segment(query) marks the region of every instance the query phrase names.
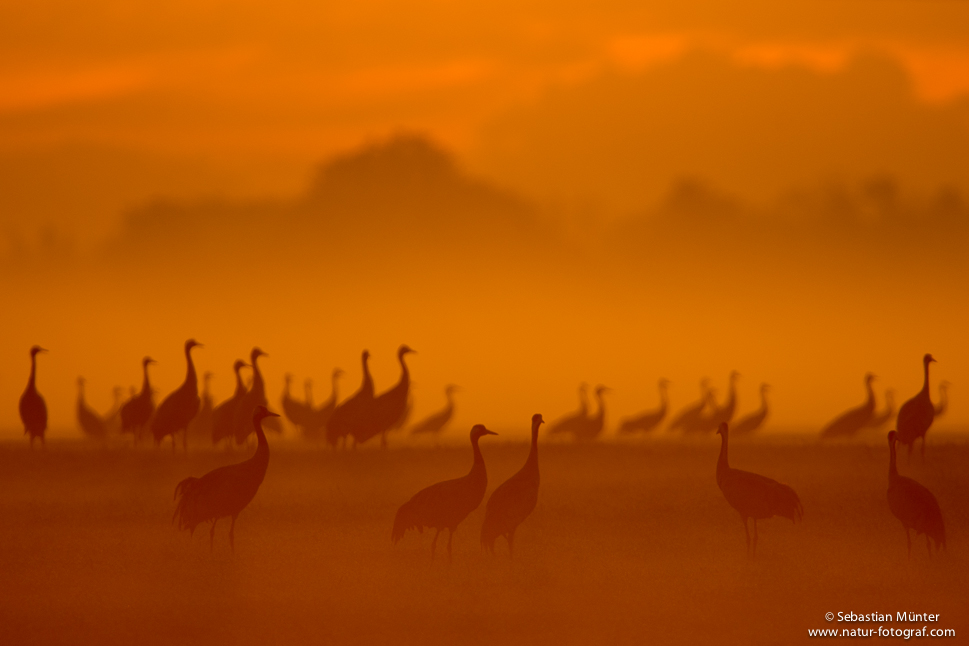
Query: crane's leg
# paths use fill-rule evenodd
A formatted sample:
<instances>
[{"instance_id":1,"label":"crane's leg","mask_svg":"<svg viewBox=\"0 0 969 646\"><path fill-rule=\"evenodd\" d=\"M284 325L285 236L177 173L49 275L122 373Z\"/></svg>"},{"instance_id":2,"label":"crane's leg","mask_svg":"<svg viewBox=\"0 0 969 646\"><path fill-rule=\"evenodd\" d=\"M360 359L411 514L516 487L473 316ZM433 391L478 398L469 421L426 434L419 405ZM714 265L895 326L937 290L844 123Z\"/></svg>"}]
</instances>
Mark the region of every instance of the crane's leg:
<instances>
[{"instance_id":1,"label":"crane's leg","mask_svg":"<svg viewBox=\"0 0 969 646\"><path fill-rule=\"evenodd\" d=\"M213 520L212 526L210 532L210 552L214 547L214 537L216 525L218 519L217 518Z\"/></svg>"},{"instance_id":2,"label":"crane's leg","mask_svg":"<svg viewBox=\"0 0 969 646\"><path fill-rule=\"evenodd\" d=\"M909 560L911 557L911 546L912 546L909 527L908 529L907 525L905 528L907 541L908 555Z\"/></svg>"},{"instance_id":3,"label":"crane's leg","mask_svg":"<svg viewBox=\"0 0 969 646\"><path fill-rule=\"evenodd\" d=\"M453 529L448 527L449 536L448 534L448 543L447 547L449 564L451 562L452 556L452 547Z\"/></svg>"},{"instance_id":4,"label":"crane's leg","mask_svg":"<svg viewBox=\"0 0 969 646\"><path fill-rule=\"evenodd\" d=\"M747 518L743 517L742 516L742 520L744 524L746 539L746 552L749 557L750 554L750 541L751 543L750 537Z\"/></svg>"},{"instance_id":5,"label":"crane's leg","mask_svg":"<svg viewBox=\"0 0 969 646\"><path fill-rule=\"evenodd\" d=\"M230 532L229 531L230 546L234 554L234 526L236 519L236 514L231 517Z\"/></svg>"},{"instance_id":6,"label":"crane's leg","mask_svg":"<svg viewBox=\"0 0 969 646\"><path fill-rule=\"evenodd\" d=\"M434 538L432 542L431 551L431 555L432 559L433 559L435 555L436 543L441 530L439 527L436 531Z\"/></svg>"},{"instance_id":7,"label":"crane's leg","mask_svg":"<svg viewBox=\"0 0 969 646\"><path fill-rule=\"evenodd\" d=\"M756 557L756 550L758 539L758 534L757 519L755 518L753 519L754 529L754 534L753 543L752 556Z\"/></svg>"},{"instance_id":8,"label":"crane's leg","mask_svg":"<svg viewBox=\"0 0 969 646\"><path fill-rule=\"evenodd\" d=\"M507 537L509 550L509 555L510 559L513 559L514 552L513 548L514 542L514 529L508 533Z\"/></svg>"}]
</instances>

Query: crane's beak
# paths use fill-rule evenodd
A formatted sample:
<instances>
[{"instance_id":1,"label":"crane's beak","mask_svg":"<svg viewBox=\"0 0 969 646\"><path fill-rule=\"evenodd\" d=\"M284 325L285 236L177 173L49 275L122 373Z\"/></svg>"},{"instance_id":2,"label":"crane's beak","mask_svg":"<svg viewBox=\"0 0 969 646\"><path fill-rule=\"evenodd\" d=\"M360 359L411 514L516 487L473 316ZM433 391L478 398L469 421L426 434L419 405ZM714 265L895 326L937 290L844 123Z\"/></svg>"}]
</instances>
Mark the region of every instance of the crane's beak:
<instances>
[{"instance_id":1,"label":"crane's beak","mask_svg":"<svg viewBox=\"0 0 969 646\"><path fill-rule=\"evenodd\" d=\"M272 411L267 411L266 414L267 417L280 417L280 415L276 413L270 412Z\"/></svg>"},{"instance_id":2,"label":"crane's beak","mask_svg":"<svg viewBox=\"0 0 969 646\"><path fill-rule=\"evenodd\" d=\"M483 433L483 434L488 435L498 435L497 433L489 430L485 429Z\"/></svg>"}]
</instances>

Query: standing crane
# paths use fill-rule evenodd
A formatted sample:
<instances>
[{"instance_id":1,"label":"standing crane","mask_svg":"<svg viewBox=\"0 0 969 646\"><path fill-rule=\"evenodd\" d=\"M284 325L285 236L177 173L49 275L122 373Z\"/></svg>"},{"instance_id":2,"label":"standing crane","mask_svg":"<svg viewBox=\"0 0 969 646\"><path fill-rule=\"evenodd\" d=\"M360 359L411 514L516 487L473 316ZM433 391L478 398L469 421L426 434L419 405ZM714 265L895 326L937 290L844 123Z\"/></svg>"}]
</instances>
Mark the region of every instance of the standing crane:
<instances>
[{"instance_id":1,"label":"standing crane","mask_svg":"<svg viewBox=\"0 0 969 646\"><path fill-rule=\"evenodd\" d=\"M942 417L947 412L948 404L948 387L950 383L944 379L939 385L939 401L935 408L935 419Z\"/></svg>"},{"instance_id":2,"label":"standing crane","mask_svg":"<svg viewBox=\"0 0 969 646\"><path fill-rule=\"evenodd\" d=\"M461 522L482 503L487 486L487 476L484 461L478 445L479 438L485 435L498 435L479 423L472 428L470 435L473 452L473 464L469 473L462 477L437 483L421 490L399 508L396 515L391 535L392 541L395 545L409 529L416 529L422 534L424 527L437 529L431 547L431 556L434 557L437 539L442 529L448 529L448 557L451 558L453 533Z\"/></svg>"},{"instance_id":3,"label":"standing crane","mask_svg":"<svg viewBox=\"0 0 969 646\"><path fill-rule=\"evenodd\" d=\"M390 389L373 398L369 414L365 415L362 422L352 427L350 433L354 440L354 445L363 443L377 435L381 435L381 447L387 447L386 433L399 425L408 411L410 383L409 371L405 361L405 355L416 352L404 343L397 350L397 356L401 371L399 381Z\"/></svg>"},{"instance_id":4,"label":"standing crane","mask_svg":"<svg viewBox=\"0 0 969 646\"><path fill-rule=\"evenodd\" d=\"M374 398L374 384L368 368L369 352L365 349L362 354L362 361L363 375L361 385L357 392L335 408L329 420L326 433L327 441L330 445L335 447L339 439L343 439L345 444L347 436L360 424L365 422L365 418L371 411Z\"/></svg>"},{"instance_id":5,"label":"standing crane","mask_svg":"<svg viewBox=\"0 0 969 646\"><path fill-rule=\"evenodd\" d=\"M171 436L173 453L175 449L175 434L180 431L184 432L183 441L183 447L187 453L187 429L189 424L198 412L200 405L196 370L191 355L191 350L202 345L193 339L185 341L184 350L187 366L187 371L185 379L180 387L171 393L161 402L151 423L151 430L156 445L160 444L164 437Z\"/></svg>"},{"instance_id":6,"label":"standing crane","mask_svg":"<svg viewBox=\"0 0 969 646\"><path fill-rule=\"evenodd\" d=\"M235 361L233 368L236 380L236 387L233 395L228 399L222 402L213 410L212 421L212 443L217 444L223 440L228 440L230 447L234 432L235 411L239 404L245 396L247 389L240 373L241 369L250 365L241 359Z\"/></svg>"},{"instance_id":7,"label":"standing crane","mask_svg":"<svg viewBox=\"0 0 969 646\"><path fill-rule=\"evenodd\" d=\"M143 371L143 381L141 391L137 394L132 396L121 408L120 414L121 420L121 433L132 433L135 443L139 441L155 410L154 401L154 392L151 387L148 372L148 366L157 362L147 355L142 361Z\"/></svg>"},{"instance_id":8,"label":"standing crane","mask_svg":"<svg viewBox=\"0 0 969 646\"><path fill-rule=\"evenodd\" d=\"M189 425L188 430L188 434L191 438L193 442L198 442L211 436L212 432L213 416L214 411L213 402L213 398L210 389L210 382L213 375L211 371L206 371L203 375L203 389L200 399L200 407L198 412Z\"/></svg>"},{"instance_id":9,"label":"standing crane","mask_svg":"<svg viewBox=\"0 0 969 646\"><path fill-rule=\"evenodd\" d=\"M88 437L93 439L102 440L106 438L108 433L105 421L101 416L86 404L84 391L85 381L84 377L79 376L77 380L78 390L78 395L76 407L76 415L78 423L83 433Z\"/></svg>"},{"instance_id":10,"label":"standing crane","mask_svg":"<svg viewBox=\"0 0 969 646\"><path fill-rule=\"evenodd\" d=\"M37 344L30 349L31 369L27 385L19 401L19 413L24 426L24 433L30 437L30 444L33 449L34 439L39 437L45 447L45 435L48 418L46 405L45 401L36 388L36 354L48 352Z\"/></svg>"},{"instance_id":11,"label":"standing crane","mask_svg":"<svg viewBox=\"0 0 969 646\"><path fill-rule=\"evenodd\" d=\"M279 417L261 405L256 407L251 421L257 436L257 445L254 455L243 462L217 468L199 478L189 477L179 482L175 490L177 505L172 520L178 519L178 529L188 529L193 536L195 527L203 522L211 521L210 538L210 550L214 544L214 535L217 522L220 518L231 517L229 536L230 544L234 552L234 525L239 514L252 501L264 479L269 460L269 449L267 440L262 428L262 422L266 417Z\"/></svg>"},{"instance_id":12,"label":"standing crane","mask_svg":"<svg viewBox=\"0 0 969 646\"><path fill-rule=\"evenodd\" d=\"M258 406L268 406L268 401L265 392L265 382L258 364L258 359L263 356L269 356L258 347L254 347L250 354L250 363L253 373L251 386L239 402L234 413L233 429L236 443L240 445L244 443L252 432L251 420L253 413Z\"/></svg>"},{"instance_id":13,"label":"standing crane","mask_svg":"<svg viewBox=\"0 0 969 646\"><path fill-rule=\"evenodd\" d=\"M867 391L867 397L866 402L857 407L850 409L827 424L821 431L820 436L821 440L843 437L850 437L855 435L869 424L873 418L876 405L872 382L877 378L871 372L865 375L865 383Z\"/></svg>"},{"instance_id":14,"label":"standing crane","mask_svg":"<svg viewBox=\"0 0 969 646\"><path fill-rule=\"evenodd\" d=\"M576 440L581 441L592 441L599 437L604 429L605 425L605 407L603 395L613 389L603 385L598 385L595 391L595 395L598 407L596 415L587 417L584 423L575 427L573 434Z\"/></svg>"},{"instance_id":15,"label":"standing crane","mask_svg":"<svg viewBox=\"0 0 969 646\"><path fill-rule=\"evenodd\" d=\"M120 433L121 424L120 411L123 404L123 388L116 385L113 389L113 397L114 401L111 410L104 416L105 424L109 434L116 434Z\"/></svg>"},{"instance_id":16,"label":"standing crane","mask_svg":"<svg viewBox=\"0 0 969 646\"><path fill-rule=\"evenodd\" d=\"M540 479L538 461L538 439L539 427L544 421L540 414L534 414L531 421L531 447L524 466L515 474L495 489L488 501L481 531L481 545L493 555L496 538L503 535L508 542L509 556L513 558L514 535L518 527L532 512L537 504Z\"/></svg>"},{"instance_id":17,"label":"standing crane","mask_svg":"<svg viewBox=\"0 0 969 646\"><path fill-rule=\"evenodd\" d=\"M620 424L619 429L619 434L642 433L646 433L656 429L662 422L665 418L668 410L668 386L670 382L662 377L658 383L660 398L660 406L656 409L641 413L635 416L624 419Z\"/></svg>"},{"instance_id":18,"label":"standing crane","mask_svg":"<svg viewBox=\"0 0 969 646\"><path fill-rule=\"evenodd\" d=\"M728 423L721 423L717 431L722 437L722 443L716 470L717 483L727 501L740 515L745 527L748 555L755 556L758 537L757 520L768 519L776 515L788 518L795 522L803 517L803 508L798 496L791 487L761 475L731 468L728 462ZM747 520L752 518L754 526L754 535L752 545Z\"/></svg>"},{"instance_id":19,"label":"standing crane","mask_svg":"<svg viewBox=\"0 0 969 646\"><path fill-rule=\"evenodd\" d=\"M318 441L325 438L329 421L335 409L338 398L338 381L344 372L339 368L335 368L331 375L331 395L323 405L318 408L311 408L309 412L309 417L307 421L307 426L304 430L304 438L311 441Z\"/></svg>"},{"instance_id":20,"label":"standing crane","mask_svg":"<svg viewBox=\"0 0 969 646\"><path fill-rule=\"evenodd\" d=\"M441 410L430 415L426 418L412 426L410 431L411 435L431 435L437 437L446 427L452 418L454 413L455 404L453 394L460 391L459 387L453 384L449 384L445 388L446 406Z\"/></svg>"},{"instance_id":21,"label":"standing crane","mask_svg":"<svg viewBox=\"0 0 969 646\"><path fill-rule=\"evenodd\" d=\"M297 400L292 397L290 392L293 375L287 372L284 376L284 388L280 401L283 414L292 425L305 432L305 428L309 406L305 403Z\"/></svg>"},{"instance_id":22,"label":"standing crane","mask_svg":"<svg viewBox=\"0 0 969 646\"><path fill-rule=\"evenodd\" d=\"M921 438L920 452L924 459L925 439L926 433L933 423L935 415L935 408L930 398L929 381L929 364L936 361L931 354L925 354L923 358L924 379L923 386L919 393L904 403L899 410L896 427L898 435L898 441L907 446L910 457L916 439Z\"/></svg>"},{"instance_id":23,"label":"standing crane","mask_svg":"<svg viewBox=\"0 0 969 646\"><path fill-rule=\"evenodd\" d=\"M880 429L891 421L895 417L896 411L894 400L894 390L888 388L885 393L885 408L882 412L878 413L872 417L867 426L873 429Z\"/></svg>"},{"instance_id":24,"label":"standing crane","mask_svg":"<svg viewBox=\"0 0 969 646\"><path fill-rule=\"evenodd\" d=\"M571 434L575 435L576 429L585 424L589 416L588 384L582 382L579 387L579 409L556 420L550 424L547 433L552 435L565 434Z\"/></svg>"},{"instance_id":25,"label":"standing crane","mask_svg":"<svg viewBox=\"0 0 969 646\"><path fill-rule=\"evenodd\" d=\"M902 524L906 532L909 559L911 556L912 543L909 529L916 531L916 537L920 534L926 535L926 545L931 556L930 538L938 552L939 546L946 547L945 529L939 505L934 495L924 486L912 479L898 474L896 463L896 442L898 435L895 430L888 432L890 452L887 499L891 512Z\"/></svg>"},{"instance_id":26,"label":"standing crane","mask_svg":"<svg viewBox=\"0 0 969 646\"><path fill-rule=\"evenodd\" d=\"M771 388L768 384L763 383L760 387L761 406L759 410L749 414L738 420L732 427L732 433L736 436L749 435L763 426L769 414L769 409L767 399L767 394Z\"/></svg>"},{"instance_id":27,"label":"standing crane","mask_svg":"<svg viewBox=\"0 0 969 646\"><path fill-rule=\"evenodd\" d=\"M671 421L667 430L671 431L691 429L703 416L703 412L708 408L714 408L715 402L709 379L705 378L700 381L700 399L681 410Z\"/></svg>"}]
</instances>

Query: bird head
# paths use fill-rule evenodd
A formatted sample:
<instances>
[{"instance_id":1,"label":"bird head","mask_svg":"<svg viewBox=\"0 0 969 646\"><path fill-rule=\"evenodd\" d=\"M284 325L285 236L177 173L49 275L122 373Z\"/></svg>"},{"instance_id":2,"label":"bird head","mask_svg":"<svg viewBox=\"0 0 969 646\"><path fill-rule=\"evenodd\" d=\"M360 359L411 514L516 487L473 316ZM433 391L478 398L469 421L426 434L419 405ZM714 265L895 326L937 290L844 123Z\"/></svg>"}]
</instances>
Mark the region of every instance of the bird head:
<instances>
[{"instance_id":1,"label":"bird head","mask_svg":"<svg viewBox=\"0 0 969 646\"><path fill-rule=\"evenodd\" d=\"M261 356L268 356L268 354L263 351L258 347L254 347L251 352L250 363L255 364L255 361Z\"/></svg>"},{"instance_id":2,"label":"bird head","mask_svg":"<svg viewBox=\"0 0 969 646\"><path fill-rule=\"evenodd\" d=\"M406 354L413 353L417 352L405 344L402 344L398 350L398 357L402 357Z\"/></svg>"},{"instance_id":3,"label":"bird head","mask_svg":"<svg viewBox=\"0 0 969 646\"><path fill-rule=\"evenodd\" d=\"M475 441L482 436L487 435L497 435L497 433L489 430L482 424L476 424L472 429L470 434L472 441Z\"/></svg>"},{"instance_id":4,"label":"bird head","mask_svg":"<svg viewBox=\"0 0 969 646\"><path fill-rule=\"evenodd\" d=\"M597 396L601 396L605 393L612 392L613 389L607 386L599 384L595 391Z\"/></svg>"},{"instance_id":5,"label":"bird head","mask_svg":"<svg viewBox=\"0 0 969 646\"><path fill-rule=\"evenodd\" d=\"M250 364L240 359L236 360L233 366L234 371L238 373L238 371L245 367L249 367Z\"/></svg>"},{"instance_id":6,"label":"bird head","mask_svg":"<svg viewBox=\"0 0 969 646\"><path fill-rule=\"evenodd\" d=\"M887 437L890 446L894 444L896 442L897 438L897 432L894 430L890 430Z\"/></svg>"},{"instance_id":7,"label":"bird head","mask_svg":"<svg viewBox=\"0 0 969 646\"><path fill-rule=\"evenodd\" d=\"M736 370L734 370L730 373L729 378L730 382L736 382L741 376L741 374Z\"/></svg>"},{"instance_id":8,"label":"bird head","mask_svg":"<svg viewBox=\"0 0 969 646\"><path fill-rule=\"evenodd\" d=\"M157 363L154 359L149 356L145 356L143 359L143 367L145 367L152 364L156 364Z\"/></svg>"},{"instance_id":9,"label":"bird head","mask_svg":"<svg viewBox=\"0 0 969 646\"><path fill-rule=\"evenodd\" d=\"M721 422L716 433L721 435L725 437L728 435L728 424L725 422Z\"/></svg>"},{"instance_id":10,"label":"bird head","mask_svg":"<svg viewBox=\"0 0 969 646\"><path fill-rule=\"evenodd\" d=\"M532 417L532 430L537 431L540 425L544 423L544 420L541 414L534 414Z\"/></svg>"},{"instance_id":11,"label":"bird head","mask_svg":"<svg viewBox=\"0 0 969 646\"><path fill-rule=\"evenodd\" d=\"M332 373L332 379L336 380L345 374L343 370L339 368L335 368Z\"/></svg>"},{"instance_id":12,"label":"bird head","mask_svg":"<svg viewBox=\"0 0 969 646\"><path fill-rule=\"evenodd\" d=\"M771 388L769 384L765 383L762 383L760 389L762 393L764 393L769 392Z\"/></svg>"},{"instance_id":13,"label":"bird head","mask_svg":"<svg viewBox=\"0 0 969 646\"><path fill-rule=\"evenodd\" d=\"M284 374L284 382L287 388L288 388L291 383L293 379L293 375L292 374L288 372Z\"/></svg>"},{"instance_id":14,"label":"bird head","mask_svg":"<svg viewBox=\"0 0 969 646\"><path fill-rule=\"evenodd\" d=\"M185 342L185 349L186 353L195 347L205 347L194 339L190 339Z\"/></svg>"},{"instance_id":15,"label":"bird head","mask_svg":"<svg viewBox=\"0 0 969 646\"><path fill-rule=\"evenodd\" d=\"M445 394L450 395L457 392L460 392L462 389L458 386L454 384L448 384L445 389Z\"/></svg>"},{"instance_id":16,"label":"bird head","mask_svg":"<svg viewBox=\"0 0 969 646\"><path fill-rule=\"evenodd\" d=\"M659 387L661 390L665 390L669 387L671 383L668 379L664 378L660 378L658 383Z\"/></svg>"},{"instance_id":17,"label":"bird head","mask_svg":"<svg viewBox=\"0 0 969 646\"><path fill-rule=\"evenodd\" d=\"M367 362L370 356L370 355L369 351L365 349L362 353L362 360L365 364Z\"/></svg>"},{"instance_id":18,"label":"bird head","mask_svg":"<svg viewBox=\"0 0 969 646\"><path fill-rule=\"evenodd\" d=\"M35 357L39 353L46 353L47 351L46 349L38 345L34 345L30 350L31 357Z\"/></svg>"},{"instance_id":19,"label":"bird head","mask_svg":"<svg viewBox=\"0 0 969 646\"><path fill-rule=\"evenodd\" d=\"M934 362L938 362L932 357L932 355L928 353L926 354L925 354L923 358L923 362L926 366L930 363Z\"/></svg>"},{"instance_id":20,"label":"bird head","mask_svg":"<svg viewBox=\"0 0 969 646\"><path fill-rule=\"evenodd\" d=\"M872 381L873 381L878 378L874 374L869 372L870 373L867 373L865 378L866 384L870 385Z\"/></svg>"},{"instance_id":21,"label":"bird head","mask_svg":"<svg viewBox=\"0 0 969 646\"><path fill-rule=\"evenodd\" d=\"M82 390L84 386L86 379L82 376L78 376L77 381L78 388Z\"/></svg>"},{"instance_id":22,"label":"bird head","mask_svg":"<svg viewBox=\"0 0 969 646\"><path fill-rule=\"evenodd\" d=\"M257 424L261 422L261 420L267 417L279 417L279 415L270 411L263 405L260 405L255 408L253 415L253 421Z\"/></svg>"}]
</instances>

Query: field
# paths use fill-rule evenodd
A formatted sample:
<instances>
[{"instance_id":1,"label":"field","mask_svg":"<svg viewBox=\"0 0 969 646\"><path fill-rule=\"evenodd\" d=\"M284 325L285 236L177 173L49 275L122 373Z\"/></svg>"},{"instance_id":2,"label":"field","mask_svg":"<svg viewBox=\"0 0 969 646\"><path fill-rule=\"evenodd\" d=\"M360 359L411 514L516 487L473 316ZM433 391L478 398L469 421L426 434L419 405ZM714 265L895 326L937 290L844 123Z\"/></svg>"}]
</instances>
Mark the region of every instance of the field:
<instances>
[{"instance_id":1,"label":"field","mask_svg":"<svg viewBox=\"0 0 969 646\"><path fill-rule=\"evenodd\" d=\"M542 486L538 508L519 531L513 563L502 540L497 558L484 554L477 542L484 506L469 517L455 534L453 561L449 566L441 540L436 560L430 560L431 534L409 533L394 547L389 533L396 508L426 484L465 473L472 462L469 446L333 452L276 445L262 490L237 522L235 554L228 549L228 521L219 522L213 551L204 525L191 537L171 526L173 486L181 479L242 458L244 452L197 451L186 456L167 450L97 449L65 441L31 452L21 443L0 446L0 624L7 644L374 644L462 644L791 643L808 639L807 629L847 626L823 620L825 612L922 612L942 615L934 627L956 629L956 640L969 634L969 471L969 445L959 442L930 444L926 463L900 455L899 470L928 486L939 499L947 526L949 550L929 559L921 537L907 559L904 532L886 508L887 445L822 445L797 440L731 444L731 465L776 477L797 489L805 510L803 524L777 519L761 523L757 559L746 558L742 524L716 487L714 473L719 441L694 443L541 445ZM528 450L524 444L502 442L500 437L481 441L492 489L519 468Z\"/></svg>"}]
</instances>

